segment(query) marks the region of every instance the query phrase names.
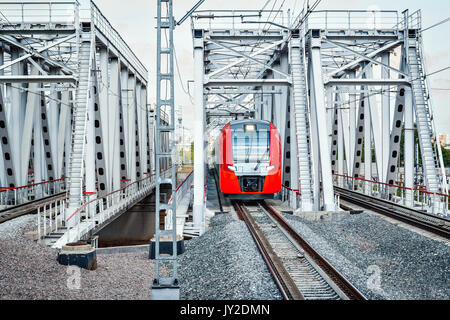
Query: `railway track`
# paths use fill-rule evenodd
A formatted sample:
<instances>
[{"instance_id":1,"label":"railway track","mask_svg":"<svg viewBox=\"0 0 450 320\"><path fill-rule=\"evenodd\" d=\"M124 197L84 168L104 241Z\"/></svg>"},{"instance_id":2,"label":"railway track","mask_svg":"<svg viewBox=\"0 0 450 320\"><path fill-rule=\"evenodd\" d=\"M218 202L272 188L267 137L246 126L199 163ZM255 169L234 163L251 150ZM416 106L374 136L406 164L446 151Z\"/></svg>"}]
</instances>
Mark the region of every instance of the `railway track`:
<instances>
[{"instance_id":1,"label":"railway track","mask_svg":"<svg viewBox=\"0 0 450 320\"><path fill-rule=\"evenodd\" d=\"M66 192L62 192L57 194L25 203L20 205L0 210L0 224L24 215L32 214L37 212L37 207L45 203L50 202L57 199L62 198L66 195Z\"/></svg>"},{"instance_id":2,"label":"railway track","mask_svg":"<svg viewBox=\"0 0 450 320\"><path fill-rule=\"evenodd\" d=\"M364 296L354 287L319 254L294 230L289 225L282 217L263 201L255 202L246 202L234 201L233 206L240 219L245 222L282 295L285 300L365 300Z\"/></svg>"},{"instance_id":3,"label":"railway track","mask_svg":"<svg viewBox=\"0 0 450 320\"><path fill-rule=\"evenodd\" d=\"M339 195L341 199L367 209L394 219L430 232L450 240L450 219L440 217L416 210L385 200L373 197L357 192L337 187L335 187L335 193Z\"/></svg>"}]
</instances>

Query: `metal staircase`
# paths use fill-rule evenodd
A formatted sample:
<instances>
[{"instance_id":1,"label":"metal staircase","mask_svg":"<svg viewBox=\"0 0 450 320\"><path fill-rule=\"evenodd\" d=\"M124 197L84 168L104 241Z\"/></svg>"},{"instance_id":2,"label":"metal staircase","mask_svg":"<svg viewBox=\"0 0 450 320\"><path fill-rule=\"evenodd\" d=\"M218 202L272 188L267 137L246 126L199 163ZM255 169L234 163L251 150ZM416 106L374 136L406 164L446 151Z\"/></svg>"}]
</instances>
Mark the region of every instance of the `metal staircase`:
<instances>
[{"instance_id":1,"label":"metal staircase","mask_svg":"<svg viewBox=\"0 0 450 320\"><path fill-rule=\"evenodd\" d=\"M300 181L299 186L302 197L302 209L305 211L311 211L313 202L312 195L312 184L311 165L309 141L310 132L309 127L307 101L307 95L303 49L298 38L298 46L294 45L291 51L291 62L292 74L293 92L294 110L296 122L296 137L298 150L297 153L298 158L299 178Z\"/></svg>"},{"instance_id":2,"label":"metal staircase","mask_svg":"<svg viewBox=\"0 0 450 320\"><path fill-rule=\"evenodd\" d=\"M408 59L408 63L410 70L412 93L415 109L418 134L420 147L422 155L422 162L426 185L429 192L439 192L440 185L438 169L439 165L433 146L432 140L436 139L436 134L433 129L433 119L426 80L426 75L424 71L423 61L418 38L409 39L407 51Z\"/></svg>"},{"instance_id":3,"label":"metal staircase","mask_svg":"<svg viewBox=\"0 0 450 320\"><path fill-rule=\"evenodd\" d=\"M68 205L69 208L77 208L81 206L83 185L83 165L85 150L85 145L88 111L89 95L91 74L91 70L93 50L91 36L90 35L83 35L81 41L79 51L79 81L76 96L76 101L73 119L74 119L72 131L72 151L70 159L70 183Z\"/></svg>"}]
</instances>

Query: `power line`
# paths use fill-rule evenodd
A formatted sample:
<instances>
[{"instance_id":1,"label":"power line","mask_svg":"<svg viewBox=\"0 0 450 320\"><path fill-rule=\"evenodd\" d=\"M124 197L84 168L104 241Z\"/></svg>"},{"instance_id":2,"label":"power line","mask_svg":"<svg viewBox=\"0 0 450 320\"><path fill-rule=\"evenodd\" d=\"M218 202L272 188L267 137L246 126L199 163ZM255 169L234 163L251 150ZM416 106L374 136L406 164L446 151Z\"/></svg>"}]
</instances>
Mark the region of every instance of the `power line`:
<instances>
[{"instance_id":1,"label":"power line","mask_svg":"<svg viewBox=\"0 0 450 320\"><path fill-rule=\"evenodd\" d=\"M446 67L442 69L436 71L428 74L424 77L426 77L437 74L438 73L442 72L446 70L450 69L450 66L449 66L447 67Z\"/></svg>"},{"instance_id":2,"label":"power line","mask_svg":"<svg viewBox=\"0 0 450 320\"><path fill-rule=\"evenodd\" d=\"M273 0L267 0L263 7L259 10L262 11L265 9L265 8L269 3L270 2Z\"/></svg>"},{"instance_id":3,"label":"power line","mask_svg":"<svg viewBox=\"0 0 450 320\"><path fill-rule=\"evenodd\" d=\"M13 86L12 84L7 85L10 86L12 88L27 92L36 95L41 96L42 93L38 93L33 91L26 88ZM71 105L65 103L58 99L53 98L46 94L42 94L49 99L64 105L71 107Z\"/></svg>"},{"instance_id":4,"label":"power line","mask_svg":"<svg viewBox=\"0 0 450 320\"><path fill-rule=\"evenodd\" d=\"M440 25L449 21L450 21L450 18L448 18L444 19L444 20L433 25L427 28L421 30L420 32L422 33L428 30Z\"/></svg>"},{"instance_id":5,"label":"power line","mask_svg":"<svg viewBox=\"0 0 450 320\"><path fill-rule=\"evenodd\" d=\"M176 67L177 72L179 81L183 91L188 95L190 100L193 105L194 103L193 98L189 92L188 87L187 90L186 90L183 84L182 78L181 75L179 68L179 66L176 53L175 46L174 47L174 55Z\"/></svg>"}]
</instances>

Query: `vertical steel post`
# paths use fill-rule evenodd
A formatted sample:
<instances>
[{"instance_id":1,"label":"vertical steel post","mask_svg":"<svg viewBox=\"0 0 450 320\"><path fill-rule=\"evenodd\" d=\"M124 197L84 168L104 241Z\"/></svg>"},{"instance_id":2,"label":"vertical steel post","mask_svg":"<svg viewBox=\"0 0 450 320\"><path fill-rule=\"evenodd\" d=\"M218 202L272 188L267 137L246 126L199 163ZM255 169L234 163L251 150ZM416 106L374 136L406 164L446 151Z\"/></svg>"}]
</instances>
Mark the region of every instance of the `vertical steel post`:
<instances>
[{"instance_id":1,"label":"vertical steel post","mask_svg":"<svg viewBox=\"0 0 450 320\"><path fill-rule=\"evenodd\" d=\"M407 89L405 108L404 139L404 175L405 173L404 187L408 188L413 189L414 183L414 130L415 132L414 123L414 112L412 98L410 89ZM412 207L413 207L413 199L411 190L406 190L406 205Z\"/></svg>"},{"instance_id":2,"label":"vertical steel post","mask_svg":"<svg viewBox=\"0 0 450 320\"><path fill-rule=\"evenodd\" d=\"M156 111L156 131L155 144L156 166L156 206L155 229L155 268L154 279L152 289L152 300L175 300L179 299L179 284L177 272L177 247L176 224L176 172L174 148L175 148L174 133L175 125L174 90L174 76L173 35L174 23L172 7L172 0L158 0L157 9L157 88ZM163 210L172 210L172 230L160 230L160 212ZM160 244L161 236L172 237L172 255L168 256L164 256L160 255ZM172 203L161 203L160 194L160 188L163 183L171 183L172 187ZM162 176L160 170L162 160L164 161L170 159L171 163L171 177ZM169 263L170 275L166 276L160 275L160 269L161 263ZM170 109L168 122L161 122L161 111ZM163 70L161 63L163 56L168 59L168 72ZM168 136L168 146L161 147L161 138L162 134ZM161 91L163 82L165 82L166 95L162 98ZM163 47L162 40L163 32L167 41Z\"/></svg>"},{"instance_id":3,"label":"vertical steel post","mask_svg":"<svg viewBox=\"0 0 450 320\"><path fill-rule=\"evenodd\" d=\"M320 173L322 181L323 205L323 209L326 211L335 211L335 203L332 178L331 164L329 151L327 123L325 99L325 92L323 82L321 59L321 38L319 30L313 30L311 34L310 52L313 83L313 88L311 88L311 95L314 95L314 104L311 105L311 112L315 114L315 118L317 129L319 144L318 144L320 156ZM316 180L314 183L319 184L320 182Z\"/></svg>"},{"instance_id":4,"label":"vertical steel post","mask_svg":"<svg viewBox=\"0 0 450 320\"><path fill-rule=\"evenodd\" d=\"M388 168L389 154L390 132L390 125L391 127L390 116L391 111L390 104L390 86L383 88L387 91L383 93L381 102L382 114L382 151L381 149L382 157L382 162L381 167L383 171L378 173L380 181L385 181L387 173ZM381 77L385 79L390 79L390 73L389 69L385 68L381 68ZM389 65L390 63L390 54L389 52L382 55L382 63Z\"/></svg>"},{"instance_id":5,"label":"vertical steel post","mask_svg":"<svg viewBox=\"0 0 450 320\"><path fill-rule=\"evenodd\" d=\"M338 174L340 175L338 178L338 185L339 187L343 187L343 183L344 181L342 175L344 175L344 152L345 154L344 145L344 133L342 107L340 104L341 102L341 95L337 93L336 96L337 106L335 107L339 109L337 110L338 128L338 142L337 140L338 148ZM335 88L339 90L339 87Z\"/></svg>"},{"instance_id":6,"label":"vertical steel post","mask_svg":"<svg viewBox=\"0 0 450 320\"><path fill-rule=\"evenodd\" d=\"M194 137L194 192L193 215L193 223L196 228L202 229L202 224L204 212L204 205L203 201L204 197L205 168L204 147L204 129L203 131L205 117L203 87L204 68L203 35L203 30L194 30L194 82L195 86L194 93L195 108Z\"/></svg>"}]
</instances>

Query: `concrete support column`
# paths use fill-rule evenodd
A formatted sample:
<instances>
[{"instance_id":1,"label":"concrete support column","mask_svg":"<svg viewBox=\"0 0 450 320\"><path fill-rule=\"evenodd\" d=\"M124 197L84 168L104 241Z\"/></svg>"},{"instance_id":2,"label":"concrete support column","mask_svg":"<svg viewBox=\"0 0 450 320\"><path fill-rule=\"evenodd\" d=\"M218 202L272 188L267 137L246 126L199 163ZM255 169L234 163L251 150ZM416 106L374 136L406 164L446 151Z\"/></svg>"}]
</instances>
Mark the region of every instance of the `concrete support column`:
<instances>
[{"instance_id":1,"label":"concrete support column","mask_svg":"<svg viewBox=\"0 0 450 320\"><path fill-rule=\"evenodd\" d=\"M195 115L194 126L194 191L193 214L193 223L195 228L203 229L202 223L204 214L204 192L205 174L204 129L205 115L203 89L204 77L204 66L203 35L200 37L194 37L194 100L195 104L194 111Z\"/></svg>"}]
</instances>

